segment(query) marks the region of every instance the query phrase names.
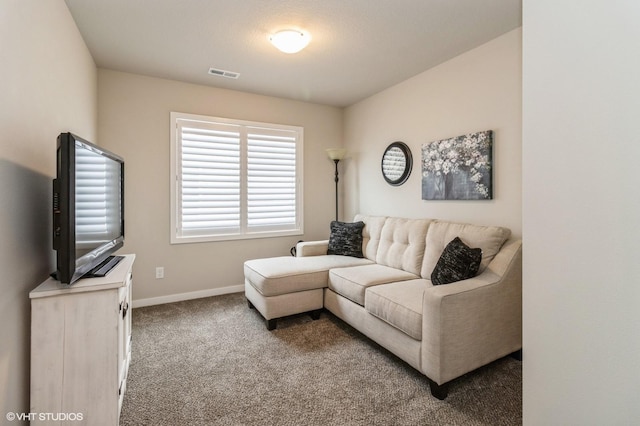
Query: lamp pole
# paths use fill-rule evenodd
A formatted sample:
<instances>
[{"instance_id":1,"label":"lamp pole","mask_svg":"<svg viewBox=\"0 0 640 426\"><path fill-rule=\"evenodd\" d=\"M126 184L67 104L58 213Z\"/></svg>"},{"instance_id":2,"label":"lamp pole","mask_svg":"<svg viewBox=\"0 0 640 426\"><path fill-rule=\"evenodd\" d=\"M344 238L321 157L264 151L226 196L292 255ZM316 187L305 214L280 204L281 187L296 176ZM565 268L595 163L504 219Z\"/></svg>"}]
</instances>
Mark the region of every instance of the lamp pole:
<instances>
[{"instance_id":1,"label":"lamp pole","mask_svg":"<svg viewBox=\"0 0 640 426\"><path fill-rule=\"evenodd\" d=\"M334 162L335 166L335 179L334 177L335 185L335 210L336 208L335 220L338 221L339 205L338 184L339 180L338 163L344 158L346 154L346 150L341 148L332 148L326 150L328 157Z\"/></svg>"},{"instance_id":2,"label":"lamp pole","mask_svg":"<svg viewBox=\"0 0 640 426\"><path fill-rule=\"evenodd\" d=\"M335 167L335 215L336 219L334 220L338 221L338 210L339 212L338 205L338 184L339 180L338 165L340 159L334 159Z\"/></svg>"}]
</instances>

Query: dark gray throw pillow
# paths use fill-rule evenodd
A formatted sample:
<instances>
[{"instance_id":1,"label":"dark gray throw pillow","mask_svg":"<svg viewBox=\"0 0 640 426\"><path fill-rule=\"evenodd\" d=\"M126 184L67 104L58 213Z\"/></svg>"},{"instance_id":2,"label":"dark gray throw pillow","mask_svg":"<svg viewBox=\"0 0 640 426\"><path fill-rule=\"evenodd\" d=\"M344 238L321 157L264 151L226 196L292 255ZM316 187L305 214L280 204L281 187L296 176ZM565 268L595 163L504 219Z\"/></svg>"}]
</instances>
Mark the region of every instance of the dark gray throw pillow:
<instances>
[{"instance_id":1,"label":"dark gray throw pillow","mask_svg":"<svg viewBox=\"0 0 640 426\"><path fill-rule=\"evenodd\" d=\"M446 284L474 277L478 272L482 258L482 249L478 248L471 248L462 242L458 236L446 246L431 275L431 280L434 285Z\"/></svg>"},{"instance_id":2,"label":"dark gray throw pillow","mask_svg":"<svg viewBox=\"0 0 640 426\"><path fill-rule=\"evenodd\" d=\"M331 254L349 256L363 258L362 245L363 241L362 232L365 224L361 221L352 223L341 222L337 221L332 221L330 225L330 235L327 254Z\"/></svg>"}]
</instances>

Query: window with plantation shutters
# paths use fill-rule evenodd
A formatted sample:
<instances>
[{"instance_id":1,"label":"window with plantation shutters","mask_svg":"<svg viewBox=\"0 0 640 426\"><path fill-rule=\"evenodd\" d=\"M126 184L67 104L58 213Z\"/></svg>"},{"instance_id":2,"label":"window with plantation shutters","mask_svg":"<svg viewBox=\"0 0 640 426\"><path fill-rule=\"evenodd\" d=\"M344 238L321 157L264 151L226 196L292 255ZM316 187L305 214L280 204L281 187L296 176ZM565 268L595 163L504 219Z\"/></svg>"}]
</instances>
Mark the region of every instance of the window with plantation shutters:
<instances>
[{"instance_id":1,"label":"window with plantation shutters","mask_svg":"<svg viewBox=\"0 0 640 426\"><path fill-rule=\"evenodd\" d=\"M249 122L176 113L171 113L172 129L172 243L294 235L302 233L302 127Z\"/></svg>"}]
</instances>

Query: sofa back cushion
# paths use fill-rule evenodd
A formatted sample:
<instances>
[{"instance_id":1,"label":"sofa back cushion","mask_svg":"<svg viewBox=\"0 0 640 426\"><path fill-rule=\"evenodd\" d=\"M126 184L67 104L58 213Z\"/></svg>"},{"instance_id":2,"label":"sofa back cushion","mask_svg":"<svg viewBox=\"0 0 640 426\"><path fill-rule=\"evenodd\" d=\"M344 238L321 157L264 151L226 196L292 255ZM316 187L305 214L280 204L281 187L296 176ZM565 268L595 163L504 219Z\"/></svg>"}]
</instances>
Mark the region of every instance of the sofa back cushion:
<instances>
[{"instance_id":1,"label":"sofa back cushion","mask_svg":"<svg viewBox=\"0 0 640 426\"><path fill-rule=\"evenodd\" d=\"M420 276L423 258L425 251L425 244L427 231L431 222L431 219L408 219L402 218L388 217L382 227L379 245L375 259L376 263L390 267L403 270Z\"/></svg>"},{"instance_id":2,"label":"sofa back cushion","mask_svg":"<svg viewBox=\"0 0 640 426\"><path fill-rule=\"evenodd\" d=\"M381 235L382 228L385 222L386 218L385 216L368 216L357 214L354 218L354 222L361 221L365 223L362 234L363 236L363 246L362 251L365 258L375 262Z\"/></svg>"},{"instance_id":3,"label":"sofa back cushion","mask_svg":"<svg viewBox=\"0 0 640 426\"><path fill-rule=\"evenodd\" d=\"M432 273L442 253L449 242L458 237L469 247L482 249L482 259L478 273L482 273L487 266L499 251L502 246L512 233L508 228L493 226L484 226L438 221L434 221L429 227L426 236L426 246L422 265L421 276L426 279L430 279Z\"/></svg>"}]
</instances>

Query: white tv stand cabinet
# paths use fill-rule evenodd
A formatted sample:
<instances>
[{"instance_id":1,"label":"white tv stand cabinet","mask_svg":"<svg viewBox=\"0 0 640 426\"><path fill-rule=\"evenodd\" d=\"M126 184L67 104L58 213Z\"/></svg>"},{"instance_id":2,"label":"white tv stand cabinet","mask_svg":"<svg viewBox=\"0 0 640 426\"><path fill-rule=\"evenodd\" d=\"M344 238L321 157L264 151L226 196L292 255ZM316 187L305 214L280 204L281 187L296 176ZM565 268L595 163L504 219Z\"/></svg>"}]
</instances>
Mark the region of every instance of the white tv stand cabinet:
<instances>
[{"instance_id":1,"label":"white tv stand cabinet","mask_svg":"<svg viewBox=\"0 0 640 426\"><path fill-rule=\"evenodd\" d=\"M63 424L118 425L131 354L131 303L132 271L135 255L125 255L123 259L104 277L82 279L69 286L50 278L30 292L31 306L31 389L30 413L53 413L52 419L60 420L58 413L69 416L68 421L44 421L37 424Z\"/></svg>"}]
</instances>

